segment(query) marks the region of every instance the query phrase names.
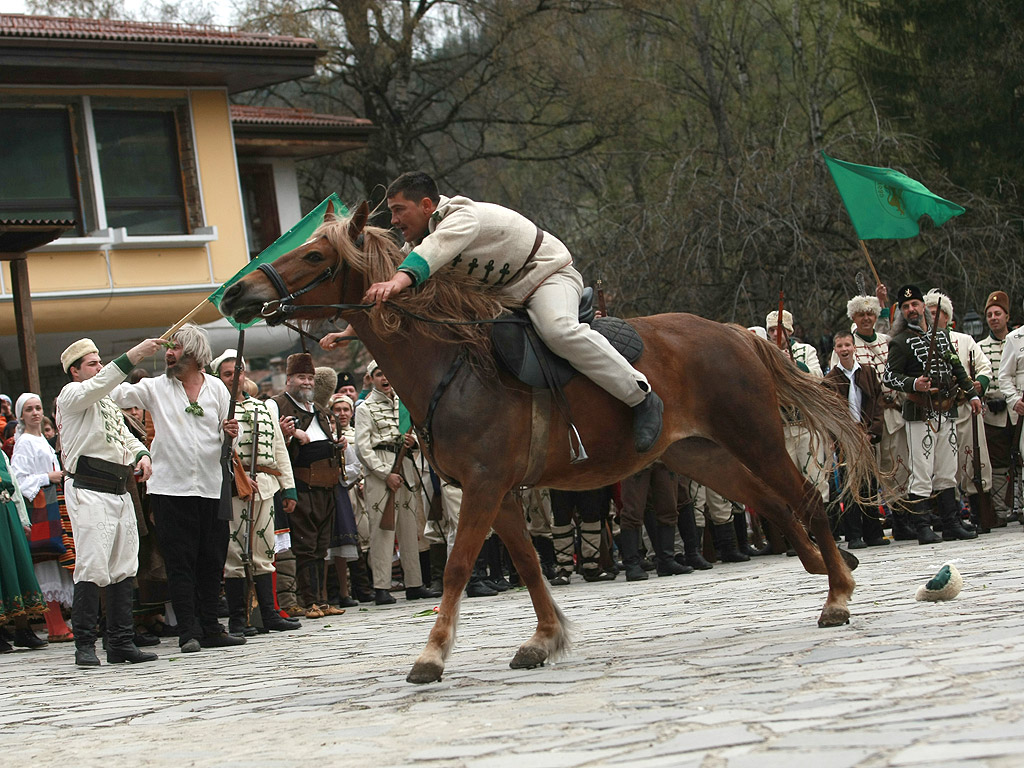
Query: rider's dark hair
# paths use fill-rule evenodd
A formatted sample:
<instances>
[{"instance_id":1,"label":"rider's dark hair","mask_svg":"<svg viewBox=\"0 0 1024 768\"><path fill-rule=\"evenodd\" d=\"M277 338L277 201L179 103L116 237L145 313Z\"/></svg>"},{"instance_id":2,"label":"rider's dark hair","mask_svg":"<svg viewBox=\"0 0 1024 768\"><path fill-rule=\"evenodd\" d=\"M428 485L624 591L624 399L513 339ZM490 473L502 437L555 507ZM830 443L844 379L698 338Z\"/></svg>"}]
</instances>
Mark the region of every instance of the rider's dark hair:
<instances>
[{"instance_id":1,"label":"rider's dark hair","mask_svg":"<svg viewBox=\"0 0 1024 768\"><path fill-rule=\"evenodd\" d=\"M837 341L842 338L849 338L853 341L853 333L848 330L838 330L833 336L833 343Z\"/></svg>"},{"instance_id":2,"label":"rider's dark hair","mask_svg":"<svg viewBox=\"0 0 1024 768\"><path fill-rule=\"evenodd\" d=\"M390 183L385 196L390 199L400 194L410 200L417 202L425 198L431 199L435 205L439 203L440 197L436 183L432 177L421 171L405 172Z\"/></svg>"}]
</instances>

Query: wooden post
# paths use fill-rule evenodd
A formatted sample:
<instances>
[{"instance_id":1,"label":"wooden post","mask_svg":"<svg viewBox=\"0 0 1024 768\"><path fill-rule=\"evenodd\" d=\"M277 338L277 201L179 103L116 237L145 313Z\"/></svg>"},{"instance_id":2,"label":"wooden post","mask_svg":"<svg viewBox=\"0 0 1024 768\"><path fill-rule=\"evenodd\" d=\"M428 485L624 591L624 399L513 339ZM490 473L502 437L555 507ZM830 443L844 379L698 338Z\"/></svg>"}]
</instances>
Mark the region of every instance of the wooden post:
<instances>
[{"instance_id":1,"label":"wooden post","mask_svg":"<svg viewBox=\"0 0 1024 768\"><path fill-rule=\"evenodd\" d=\"M26 255L19 253L16 258L10 259L15 320L23 374L23 384L28 392L40 393L40 381L37 352Z\"/></svg>"}]
</instances>

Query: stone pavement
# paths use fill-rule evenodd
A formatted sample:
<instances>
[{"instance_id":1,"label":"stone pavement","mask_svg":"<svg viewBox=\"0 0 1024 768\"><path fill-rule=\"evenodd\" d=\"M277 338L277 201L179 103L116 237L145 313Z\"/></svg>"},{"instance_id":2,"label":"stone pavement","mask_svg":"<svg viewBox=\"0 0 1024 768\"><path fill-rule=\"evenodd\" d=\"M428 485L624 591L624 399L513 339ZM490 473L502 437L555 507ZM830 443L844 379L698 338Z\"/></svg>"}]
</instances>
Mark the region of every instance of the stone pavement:
<instances>
[{"instance_id":1,"label":"stone pavement","mask_svg":"<svg viewBox=\"0 0 1024 768\"><path fill-rule=\"evenodd\" d=\"M861 551L850 626L819 630L815 622L825 596L825 578L805 574L796 559L773 555L696 574L631 583L576 584L553 591L574 626L575 648L567 658L532 671L512 671L507 663L534 628L527 592L464 601L459 637L442 682L419 688L403 679L426 639L432 618L414 616L424 601L349 612L342 617L307 622L297 634L257 638L238 650L211 650L185 657L166 639L157 663L83 671L72 667L72 648L65 644L0 656L0 753L6 766L202 767L335 765L340 764L532 768L611 765L728 768L1024 765L1024 618L1021 583L1024 571L1024 531L1015 524L975 541L921 547L912 542ZM936 604L915 602L913 594L947 559L957 559L966 585L957 600Z\"/></svg>"}]
</instances>

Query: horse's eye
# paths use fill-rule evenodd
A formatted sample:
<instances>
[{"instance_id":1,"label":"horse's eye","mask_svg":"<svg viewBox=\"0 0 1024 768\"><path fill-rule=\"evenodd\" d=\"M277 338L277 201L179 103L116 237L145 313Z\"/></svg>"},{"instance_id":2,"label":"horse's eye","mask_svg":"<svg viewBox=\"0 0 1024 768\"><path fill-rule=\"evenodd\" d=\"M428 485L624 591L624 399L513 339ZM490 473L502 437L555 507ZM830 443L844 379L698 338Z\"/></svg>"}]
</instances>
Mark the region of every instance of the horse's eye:
<instances>
[{"instance_id":1,"label":"horse's eye","mask_svg":"<svg viewBox=\"0 0 1024 768\"><path fill-rule=\"evenodd\" d=\"M305 254L304 259L312 263L320 263L324 261L324 257L318 251L312 251Z\"/></svg>"}]
</instances>

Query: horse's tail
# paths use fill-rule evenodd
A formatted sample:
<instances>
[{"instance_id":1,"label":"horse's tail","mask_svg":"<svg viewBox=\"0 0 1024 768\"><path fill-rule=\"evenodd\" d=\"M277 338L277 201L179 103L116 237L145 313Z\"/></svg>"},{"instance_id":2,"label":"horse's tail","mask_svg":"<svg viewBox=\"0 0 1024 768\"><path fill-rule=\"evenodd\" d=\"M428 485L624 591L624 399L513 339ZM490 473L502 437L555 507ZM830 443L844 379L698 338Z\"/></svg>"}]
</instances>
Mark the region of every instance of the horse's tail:
<instances>
[{"instance_id":1,"label":"horse's tail","mask_svg":"<svg viewBox=\"0 0 1024 768\"><path fill-rule=\"evenodd\" d=\"M864 500L863 491L870 487L871 480L880 476L867 433L850 416L848 403L833 390L823 385L820 380L803 373L774 345L737 326L736 330L747 339L769 372L774 384L780 408L798 409L804 424L811 432L812 442L825 440L829 455L832 440L839 444L839 454L846 470L841 491L850 498Z\"/></svg>"}]
</instances>

